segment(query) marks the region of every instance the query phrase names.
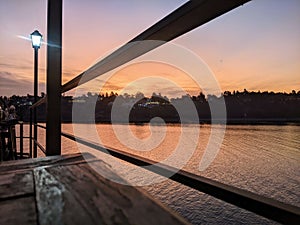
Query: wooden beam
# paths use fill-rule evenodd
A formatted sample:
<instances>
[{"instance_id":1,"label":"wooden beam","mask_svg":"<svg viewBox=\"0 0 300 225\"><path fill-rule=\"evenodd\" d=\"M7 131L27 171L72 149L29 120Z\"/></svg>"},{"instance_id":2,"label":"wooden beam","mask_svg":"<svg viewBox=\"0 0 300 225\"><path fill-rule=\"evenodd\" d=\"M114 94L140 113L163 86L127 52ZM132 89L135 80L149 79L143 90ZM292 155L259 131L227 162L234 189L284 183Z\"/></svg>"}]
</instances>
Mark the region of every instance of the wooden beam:
<instances>
[{"instance_id":1,"label":"wooden beam","mask_svg":"<svg viewBox=\"0 0 300 225\"><path fill-rule=\"evenodd\" d=\"M47 33L48 37L47 56L47 120L46 124L47 128L46 133L46 155L60 155L61 153L61 101L62 59L62 0L48 0L48 16Z\"/></svg>"}]
</instances>

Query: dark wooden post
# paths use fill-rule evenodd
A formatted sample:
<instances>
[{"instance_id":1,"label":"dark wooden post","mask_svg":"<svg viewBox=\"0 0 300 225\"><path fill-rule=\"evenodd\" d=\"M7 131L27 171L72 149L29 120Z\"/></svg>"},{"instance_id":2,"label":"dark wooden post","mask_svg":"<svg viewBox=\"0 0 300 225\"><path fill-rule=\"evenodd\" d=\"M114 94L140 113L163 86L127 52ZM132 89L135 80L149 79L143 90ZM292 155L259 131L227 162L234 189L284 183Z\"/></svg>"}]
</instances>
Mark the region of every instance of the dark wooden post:
<instances>
[{"instance_id":1,"label":"dark wooden post","mask_svg":"<svg viewBox=\"0 0 300 225\"><path fill-rule=\"evenodd\" d=\"M22 160L23 156L23 135L24 131L23 126L23 121L21 121L19 122L20 128L20 157Z\"/></svg>"},{"instance_id":2,"label":"dark wooden post","mask_svg":"<svg viewBox=\"0 0 300 225\"><path fill-rule=\"evenodd\" d=\"M46 155L61 155L61 87L62 59L62 0L48 0L48 10L47 33L48 37L47 40L48 44L47 49L47 101L46 144Z\"/></svg>"},{"instance_id":3,"label":"dark wooden post","mask_svg":"<svg viewBox=\"0 0 300 225\"><path fill-rule=\"evenodd\" d=\"M32 148L33 141L32 137L33 139L32 135L33 131L32 133L32 108L30 108L30 124L29 133L30 141L29 139L30 153L30 157L31 159L33 155L32 152L33 149Z\"/></svg>"}]
</instances>

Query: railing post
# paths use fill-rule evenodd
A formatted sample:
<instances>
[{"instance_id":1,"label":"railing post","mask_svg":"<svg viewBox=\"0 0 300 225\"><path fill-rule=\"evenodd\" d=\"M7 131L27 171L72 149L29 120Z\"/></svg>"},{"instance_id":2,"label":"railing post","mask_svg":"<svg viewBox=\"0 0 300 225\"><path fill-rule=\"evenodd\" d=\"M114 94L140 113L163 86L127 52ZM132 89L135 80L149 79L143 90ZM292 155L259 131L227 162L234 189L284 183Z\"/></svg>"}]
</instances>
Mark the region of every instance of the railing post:
<instances>
[{"instance_id":1,"label":"railing post","mask_svg":"<svg viewBox=\"0 0 300 225\"><path fill-rule=\"evenodd\" d=\"M19 133L20 131L20 157L22 160L23 156L23 130L24 132L23 125L23 121L20 121L19 124L20 128Z\"/></svg>"},{"instance_id":2,"label":"railing post","mask_svg":"<svg viewBox=\"0 0 300 225\"><path fill-rule=\"evenodd\" d=\"M3 160L3 153L4 143L2 143L2 135L0 131L0 136L1 134L0 139L0 162L4 161Z\"/></svg>"},{"instance_id":3,"label":"railing post","mask_svg":"<svg viewBox=\"0 0 300 225\"><path fill-rule=\"evenodd\" d=\"M30 158L32 158L32 143L33 145L32 140L32 108L30 108L30 120L29 135L29 143L30 147L29 145L30 149Z\"/></svg>"},{"instance_id":4,"label":"railing post","mask_svg":"<svg viewBox=\"0 0 300 225\"><path fill-rule=\"evenodd\" d=\"M10 124L9 127L9 134L10 144L9 148L12 148L8 150L10 150L10 159L15 160L17 159L17 155L16 140L16 135L15 124Z\"/></svg>"},{"instance_id":5,"label":"railing post","mask_svg":"<svg viewBox=\"0 0 300 225\"><path fill-rule=\"evenodd\" d=\"M47 54L47 106L46 139L46 155L61 155L61 82L62 60L62 0L48 0L48 9L47 32L48 37Z\"/></svg>"}]
</instances>

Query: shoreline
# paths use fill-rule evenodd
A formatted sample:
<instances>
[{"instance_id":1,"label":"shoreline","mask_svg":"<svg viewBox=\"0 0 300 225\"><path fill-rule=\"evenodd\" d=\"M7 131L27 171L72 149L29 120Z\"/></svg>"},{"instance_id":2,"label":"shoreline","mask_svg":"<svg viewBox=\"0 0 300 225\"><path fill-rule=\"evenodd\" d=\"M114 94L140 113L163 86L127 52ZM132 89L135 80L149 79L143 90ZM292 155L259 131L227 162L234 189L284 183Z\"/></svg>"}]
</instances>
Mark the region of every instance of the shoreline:
<instances>
[{"instance_id":1,"label":"shoreline","mask_svg":"<svg viewBox=\"0 0 300 225\"><path fill-rule=\"evenodd\" d=\"M228 120L226 121L226 125L268 125L289 126L300 126L300 119L298 120ZM154 125L161 125L165 124L172 125L172 124L176 125L180 124L191 125L193 124L208 125L212 124L211 121L205 120L200 120L199 123L191 122L183 122L185 123L177 122L173 122L168 121L163 123L152 123ZM152 122L146 121L130 121L129 124L132 125L142 125L140 126L146 125L151 123ZM89 122L81 121L74 122L72 121L62 121L62 123L67 124L73 124L71 123L80 124L89 124ZM111 121L97 121L99 122L95 122L95 124L112 124ZM126 122L116 122L113 124L120 124L120 125L124 124L124 125L129 123ZM221 121L217 121L213 124L225 124ZM41 121L42 124L45 121Z\"/></svg>"}]
</instances>

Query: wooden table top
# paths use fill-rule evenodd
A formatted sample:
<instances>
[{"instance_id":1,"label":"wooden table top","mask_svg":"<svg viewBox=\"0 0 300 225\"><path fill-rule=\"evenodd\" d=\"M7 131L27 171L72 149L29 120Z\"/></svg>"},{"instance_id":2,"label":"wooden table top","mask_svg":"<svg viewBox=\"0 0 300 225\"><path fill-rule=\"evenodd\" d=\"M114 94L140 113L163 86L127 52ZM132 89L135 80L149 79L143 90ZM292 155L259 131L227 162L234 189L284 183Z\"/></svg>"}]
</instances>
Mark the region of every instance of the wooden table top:
<instances>
[{"instance_id":1,"label":"wooden table top","mask_svg":"<svg viewBox=\"0 0 300 225\"><path fill-rule=\"evenodd\" d=\"M172 211L150 197L140 189L115 183L101 176L92 169L80 153L62 156L54 156L42 158L0 162L0 224L16 224L29 225L38 224L42 225L55 224L70 224L74 225L79 224L136 224L140 225L145 224L188 224L185 220ZM104 171L112 176L116 176L105 163L91 155L87 155L89 163L96 163Z\"/></svg>"}]
</instances>

